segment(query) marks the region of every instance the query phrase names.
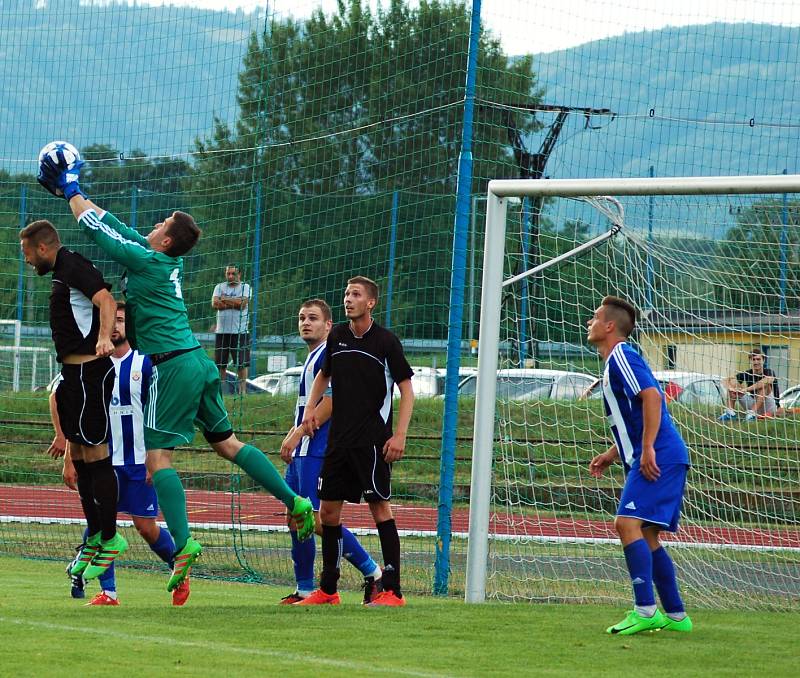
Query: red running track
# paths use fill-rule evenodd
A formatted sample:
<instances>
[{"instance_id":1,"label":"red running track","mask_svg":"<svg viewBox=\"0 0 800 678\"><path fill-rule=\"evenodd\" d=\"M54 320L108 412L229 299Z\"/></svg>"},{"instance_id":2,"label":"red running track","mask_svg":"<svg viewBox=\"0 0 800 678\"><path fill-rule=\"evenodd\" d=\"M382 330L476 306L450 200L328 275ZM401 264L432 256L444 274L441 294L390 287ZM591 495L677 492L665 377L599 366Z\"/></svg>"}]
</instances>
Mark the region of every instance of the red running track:
<instances>
[{"instance_id":1,"label":"red running track","mask_svg":"<svg viewBox=\"0 0 800 678\"><path fill-rule=\"evenodd\" d=\"M226 492L186 490L190 523L239 524L250 526L283 526L285 509L282 503L267 494L251 493L236 495ZM61 520L79 520L83 517L76 493L64 487L54 486L27 486L12 484L0 484L0 521L28 517ZM494 515L489 530L495 536L522 537L547 537L566 540L575 539L617 539L611 521L591 520L578 520L506 513ZM800 549L800 531L785 528L770 530L689 525L681 528L677 535L665 535L670 541L698 544ZM393 503L392 507L398 527L402 531L435 533L437 528L437 508ZM347 505L345 510L346 524L352 528L375 528L367 505ZM468 511L462 507L453 510L451 532L465 534L468 530Z\"/></svg>"}]
</instances>

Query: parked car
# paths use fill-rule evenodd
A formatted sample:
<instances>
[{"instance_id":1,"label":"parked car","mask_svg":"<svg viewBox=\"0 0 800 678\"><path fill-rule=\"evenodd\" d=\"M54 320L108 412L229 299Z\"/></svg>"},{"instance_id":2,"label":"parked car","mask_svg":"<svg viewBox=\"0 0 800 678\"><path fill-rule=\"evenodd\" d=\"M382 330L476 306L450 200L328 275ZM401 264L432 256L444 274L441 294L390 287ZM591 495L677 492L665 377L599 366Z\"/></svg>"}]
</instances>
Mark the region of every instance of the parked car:
<instances>
[{"instance_id":1,"label":"parked car","mask_svg":"<svg viewBox=\"0 0 800 678\"><path fill-rule=\"evenodd\" d=\"M443 368L424 367L412 366L414 372L413 381L412 379L415 397L439 397L444 396L447 370ZM468 376L477 374L477 368L471 367L459 367L459 381ZM395 395L399 395L396 390Z\"/></svg>"},{"instance_id":2,"label":"parked car","mask_svg":"<svg viewBox=\"0 0 800 678\"><path fill-rule=\"evenodd\" d=\"M262 388L267 392L272 394L277 386L282 372L277 372L275 373L268 373L263 375L259 375L251 380L256 385Z\"/></svg>"},{"instance_id":3,"label":"parked car","mask_svg":"<svg viewBox=\"0 0 800 678\"><path fill-rule=\"evenodd\" d=\"M299 365L285 369L280 373L279 378L273 390L273 395L297 395L299 392L299 387L303 372L303 366Z\"/></svg>"},{"instance_id":4,"label":"parked car","mask_svg":"<svg viewBox=\"0 0 800 678\"><path fill-rule=\"evenodd\" d=\"M542 400L546 399L563 400L578 400L597 379L588 374L559 370L516 368L516 369L498 369L497 386L497 397L502 399L525 400ZM464 378L459 385L459 395L474 396L476 391L477 374Z\"/></svg>"},{"instance_id":5,"label":"parked car","mask_svg":"<svg viewBox=\"0 0 800 678\"><path fill-rule=\"evenodd\" d=\"M717 406L725 406L727 399L727 391L723 383L723 377L716 375L707 375L700 373L683 371L668 370L664 371L655 371L653 374L665 395L668 403L675 401L685 405L699 404ZM602 391L600 379L596 379L582 397L587 398L600 398Z\"/></svg>"},{"instance_id":6,"label":"parked car","mask_svg":"<svg viewBox=\"0 0 800 678\"><path fill-rule=\"evenodd\" d=\"M224 392L230 394L237 392L237 384L238 378L236 373L228 370L226 370L226 377L225 384L226 388ZM264 393L268 392L261 384L256 381L256 379L246 379L246 393Z\"/></svg>"},{"instance_id":7,"label":"parked car","mask_svg":"<svg viewBox=\"0 0 800 678\"><path fill-rule=\"evenodd\" d=\"M800 407L800 385L796 385L786 389L780 396L780 406L785 409L797 408Z\"/></svg>"}]
</instances>

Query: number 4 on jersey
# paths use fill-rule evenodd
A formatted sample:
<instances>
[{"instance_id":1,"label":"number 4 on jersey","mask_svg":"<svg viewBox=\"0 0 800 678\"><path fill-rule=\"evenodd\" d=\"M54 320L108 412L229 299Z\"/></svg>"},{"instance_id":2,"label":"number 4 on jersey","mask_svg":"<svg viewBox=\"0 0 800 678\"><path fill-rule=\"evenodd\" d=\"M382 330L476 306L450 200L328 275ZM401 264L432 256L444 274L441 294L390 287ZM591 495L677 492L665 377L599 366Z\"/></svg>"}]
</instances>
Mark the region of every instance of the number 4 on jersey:
<instances>
[{"instance_id":1,"label":"number 4 on jersey","mask_svg":"<svg viewBox=\"0 0 800 678\"><path fill-rule=\"evenodd\" d=\"M177 298L182 299L182 295L181 282L179 276L179 268L174 268L169 278L173 283L175 287L175 293Z\"/></svg>"}]
</instances>

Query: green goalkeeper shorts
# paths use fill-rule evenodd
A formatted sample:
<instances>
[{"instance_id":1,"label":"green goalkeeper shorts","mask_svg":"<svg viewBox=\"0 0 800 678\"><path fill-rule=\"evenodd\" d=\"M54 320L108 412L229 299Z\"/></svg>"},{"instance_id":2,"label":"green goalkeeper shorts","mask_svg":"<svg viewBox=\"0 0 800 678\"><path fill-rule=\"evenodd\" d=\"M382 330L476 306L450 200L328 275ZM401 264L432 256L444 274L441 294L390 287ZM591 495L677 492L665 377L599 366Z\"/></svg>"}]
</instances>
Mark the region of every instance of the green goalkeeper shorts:
<instances>
[{"instance_id":1,"label":"green goalkeeper shorts","mask_svg":"<svg viewBox=\"0 0 800 678\"><path fill-rule=\"evenodd\" d=\"M199 349L180 354L154 366L144 411L144 437L146 450L169 448L192 443L195 433L195 425L204 432L217 433L232 430L220 391L219 371L203 350Z\"/></svg>"}]
</instances>

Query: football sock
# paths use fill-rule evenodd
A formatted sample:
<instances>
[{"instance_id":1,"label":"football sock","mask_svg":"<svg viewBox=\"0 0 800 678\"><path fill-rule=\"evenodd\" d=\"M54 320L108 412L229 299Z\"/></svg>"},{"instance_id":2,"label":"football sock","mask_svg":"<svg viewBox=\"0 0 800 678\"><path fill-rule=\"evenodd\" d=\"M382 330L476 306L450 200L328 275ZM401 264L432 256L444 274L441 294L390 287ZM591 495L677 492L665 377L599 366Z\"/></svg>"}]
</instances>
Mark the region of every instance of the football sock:
<instances>
[{"instance_id":1,"label":"football sock","mask_svg":"<svg viewBox=\"0 0 800 678\"><path fill-rule=\"evenodd\" d=\"M652 606L655 611L655 598L653 586L653 562L651 552L646 541L642 538L630 543L624 547L624 553L632 584L636 609L642 616L652 616L652 613L647 614L646 610ZM640 612L639 608L646 608Z\"/></svg>"},{"instance_id":2,"label":"football sock","mask_svg":"<svg viewBox=\"0 0 800 678\"><path fill-rule=\"evenodd\" d=\"M102 590L112 592L116 591L114 561L98 578ZM84 530L83 538L84 544L90 535L88 528Z\"/></svg>"},{"instance_id":3,"label":"football sock","mask_svg":"<svg viewBox=\"0 0 800 678\"><path fill-rule=\"evenodd\" d=\"M682 619L685 614L683 601L680 597L673 561L663 546L652 552L652 564L653 578L663 609L669 615L676 614L683 615L676 620Z\"/></svg>"},{"instance_id":4,"label":"football sock","mask_svg":"<svg viewBox=\"0 0 800 678\"><path fill-rule=\"evenodd\" d=\"M103 586L102 590L108 597L114 600L118 599L117 598L117 594L115 589L108 589Z\"/></svg>"},{"instance_id":5,"label":"football sock","mask_svg":"<svg viewBox=\"0 0 800 678\"><path fill-rule=\"evenodd\" d=\"M190 535L186 505L185 492L177 472L172 468L165 468L154 472L152 478L153 484L163 516L175 544L175 554L184 548Z\"/></svg>"},{"instance_id":6,"label":"football sock","mask_svg":"<svg viewBox=\"0 0 800 678\"><path fill-rule=\"evenodd\" d=\"M253 445L244 445L232 461L259 483L268 491L281 501L291 510L294 506L294 498L296 494L289 488L284 479L264 453Z\"/></svg>"},{"instance_id":7,"label":"football sock","mask_svg":"<svg viewBox=\"0 0 800 678\"><path fill-rule=\"evenodd\" d=\"M292 542L291 552L297 588L298 592L308 592L314 590L314 563L316 551L315 540L313 536L306 540L301 542L297 536L297 531L291 529L290 533Z\"/></svg>"},{"instance_id":8,"label":"football sock","mask_svg":"<svg viewBox=\"0 0 800 678\"><path fill-rule=\"evenodd\" d=\"M77 484L79 496L84 514L87 524L88 535L93 535L100 531L100 522L96 504L95 505L92 489L92 480L90 472L85 463L81 460L74 460L73 464L75 468L77 476ZM86 541L86 537L84 537L84 544Z\"/></svg>"},{"instance_id":9,"label":"football sock","mask_svg":"<svg viewBox=\"0 0 800 678\"><path fill-rule=\"evenodd\" d=\"M393 591L397 596L401 596L400 589L400 540L395 521L394 519L381 522L376 525L379 535L384 563L384 569L382 578L384 590Z\"/></svg>"},{"instance_id":10,"label":"football sock","mask_svg":"<svg viewBox=\"0 0 800 678\"><path fill-rule=\"evenodd\" d=\"M333 526L323 525L322 545L323 567L320 579L320 586L321 590L330 595L336 593L337 589L337 584L340 574L340 566L342 551L342 527L340 523L339 525Z\"/></svg>"},{"instance_id":11,"label":"football sock","mask_svg":"<svg viewBox=\"0 0 800 678\"><path fill-rule=\"evenodd\" d=\"M174 561L173 556L176 551L175 544L169 531L160 527L158 539L149 546L153 552L172 569L174 565Z\"/></svg>"},{"instance_id":12,"label":"football sock","mask_svg":"<svg viewBox=\"0 0 800 678\"><path fill-rule=\"evenodd\" d=\"M110 456L101 460L88 463L84 462L91 475L92 481L92 491L95 502L100 523L101 539L105 541L113 538L116 532L118 489L118 483Z\"/></svg>"},{"instance_id":13,"label":"football sock","mask_svg":"<svg viewBox=\"0 0 800 678\"><path fill-rule=\"evenodd\" d=\"M364 577L373 576L374 571L377 569L377 565L360 543L355 535L344 526L342 529L343 551L343 557L360 571Z\"/></svg>"}]
</instances>

